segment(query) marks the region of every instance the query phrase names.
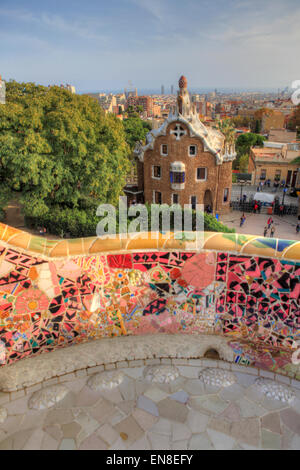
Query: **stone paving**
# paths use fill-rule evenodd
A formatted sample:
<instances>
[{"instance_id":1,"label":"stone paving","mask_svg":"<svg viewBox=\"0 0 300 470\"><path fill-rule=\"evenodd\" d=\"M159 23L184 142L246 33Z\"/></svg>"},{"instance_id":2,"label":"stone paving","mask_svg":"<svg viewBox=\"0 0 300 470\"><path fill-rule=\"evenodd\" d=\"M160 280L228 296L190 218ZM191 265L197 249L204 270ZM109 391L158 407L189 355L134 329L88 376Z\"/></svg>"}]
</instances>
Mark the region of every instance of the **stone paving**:
<instances>
[{"instance_id":1,"label":"stone paving","mask_svg":"<svg viewBox=\"0 0 300 470\"><path fill-rule=\"evenodd\" d=\"M233 211L228 214L219 216L220 221L230 228L235 228L237 233L263 236L265 226L266 226L269 215L265 214L244 213L246 218L244 225L240 228L240 219L243 213L239 211ZM285 215L282 217L276 215L272 215L274 223L275 231L274 238L277 238L293 240L300 240L300 232L296 234L297 217ZM270 229L267 234L268 238L270 235Z\"/></svg>"},{"instance_id":2,"label":"stone paving","mask_svg":"<svg viewBox=\"0 0 300 470\"><path fill-rule=\"evenodd\" d=\"M124 368L87 375L19 397L16 391L12 401L0 405L0 449L15 450L57 449L64 450L110 449L115 450L150 450L255 449L300 449L300 383L293 381L293 387L284 383L284 376L280 384L273 380L257 376L257 371L249 369L249 373L209 368L182 361L182 365L165 365Z\"/></svg>"}]
</instances>

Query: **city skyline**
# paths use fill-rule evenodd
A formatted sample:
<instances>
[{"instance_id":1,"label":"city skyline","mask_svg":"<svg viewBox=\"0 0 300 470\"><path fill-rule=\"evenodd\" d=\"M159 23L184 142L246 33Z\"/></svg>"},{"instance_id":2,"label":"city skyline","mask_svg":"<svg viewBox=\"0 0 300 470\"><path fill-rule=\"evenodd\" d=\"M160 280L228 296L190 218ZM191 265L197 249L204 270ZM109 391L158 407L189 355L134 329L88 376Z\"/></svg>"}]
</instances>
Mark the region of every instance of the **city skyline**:
<instances>
[{"instance_id":1,"label":"city skyline","mask_svg":"<svg viewBox=\"0 0 300 470\"><path fill-rule=\"evenodd\" d=\"M138 89L160 90L163 83L167 92L182 73L187 76L191 90L200 88L239 89L273 89L289 87L294 80L299 79L299 67L296 60L300 34L299 24L300 16L300 6L296 0L266 0L260 1L216 0L213 4L207 1L186 0L184 7L178 0L154 0L150 3L145 0L113 0L108 3L91 0L83 4L77 0L60 3L46 1L41 4L36 0L16 0L13 6L6 0L2 0L0 8L0 38L2 46L1 74L6 80L31 81L44 85L66 83L72 83L78 92L109 90L123 90L131 80Z\"/></svg>"}]
</instances>

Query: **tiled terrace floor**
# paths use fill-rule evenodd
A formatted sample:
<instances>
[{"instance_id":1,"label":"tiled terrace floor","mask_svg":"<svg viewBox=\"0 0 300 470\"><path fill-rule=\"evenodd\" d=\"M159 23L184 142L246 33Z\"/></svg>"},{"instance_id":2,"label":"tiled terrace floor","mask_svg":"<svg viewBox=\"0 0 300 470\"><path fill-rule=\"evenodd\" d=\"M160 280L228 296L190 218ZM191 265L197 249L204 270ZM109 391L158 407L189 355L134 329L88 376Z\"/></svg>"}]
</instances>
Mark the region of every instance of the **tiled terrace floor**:
<instances>
[{"instance_id":1,"label":"tiled terrace floor","mask_svg":"<svg viewBox=\"0 0 300 470\"><path fill-rule=\"evenodd\" d=\"M295 398L290 404L266 397L254 383L257 376L238 372L234 372L237 382L228 387L220 388L205 385L197 378L201 367L177 366L180 376L168 384L160 384L147 381L144 376L144 367L121 369L125 375L122 383L114 389L107 391L93 391L87 384L89 376L78 378L63 384L69 391L64 399L51 408L44 410L28 409L29 395L19 398L1 406L7 410L8 416L0 426L0 449L100 449L130 449L175 450L230 449L300 449L300 389L293 387Z\"/></svg>"}]
</instances>

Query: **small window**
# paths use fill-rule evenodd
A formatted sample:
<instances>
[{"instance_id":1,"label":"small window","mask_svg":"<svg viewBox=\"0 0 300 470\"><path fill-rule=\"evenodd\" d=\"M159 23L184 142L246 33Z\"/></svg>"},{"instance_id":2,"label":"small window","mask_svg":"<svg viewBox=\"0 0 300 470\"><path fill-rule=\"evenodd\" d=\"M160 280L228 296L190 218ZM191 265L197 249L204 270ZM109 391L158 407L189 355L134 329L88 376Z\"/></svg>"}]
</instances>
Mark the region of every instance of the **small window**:
<instances>
[{"instance_id":1,"label":"small window","mask_svg":"<svg viewBox=\"0 0 300 470\"><path fill-rule=\"evenodd\" d=\"M229 194L229 188L225 188L224 191L223 201L224 203L228 202Z\"/></svg>"},{"instance_id":2,"label":"small window","mask_svg":"<svg viewBox=\"0 0 300 470\"><path fill-rule=\"evenodd\" d=\"M161 147L161 155L165 156L168 155L168 145L166 144L162 144Z\"/></svg>"},{"instance_id":3,"label":"small window","mask_svg":"<svg viewBox=\"0 0 300 470\"><path fill-rule=\"evenodd\" d=\"M279 169L280 170L276 170L275 173L275 181L280 181L281 175L281 170Z\"/></svg>"},{"instance_id":4,"label":"small window","mask_svg":"<svg viewBox=\"0 0 300 470\"><path fill-rule=\"evenodd\" d=\"M172 204L178 204L179 202L179 198L178 194L172 194Z\"/></svg>"},{"instance_id":5,"label":"small window","mask_svg":"<svg viewBox=\"0 0 300 470\"><path fill-rule=\"evenodd\" d=\"M156 204L160 204L162 203L162 199L161 192L157 191L154 191L154 203Z\"/></svg>"},{"instance_id":6,"label":"small window","mask_svg":"<svg viewBox=\"0 0 300 470\"><path fill-rule=\"evenodd\" d=\"M190 145L189 148L189 156L195 156L197 153L197 146L195 145Z\"/></svg>"},{"instance_id":7,"label":"small window","mask_svg":"<svg viewBox=\"0 0 300 470\"><path fill-rule=\"evenodd\" d=\"M197 180L206 180L207 178L207 169L204 167L200 167L198 168L197 169Z\"/></svg>"},{"instance_id":8,"label":"small window","mask_svg":"<svg viewBox=\"0 0 300 470\"><path fill-rule=\"evenodd\" d=\"M158 179L162 178L161 177L161 167L159 166L153 166L152 169L152 177Z\"/></svg>"},{"instance_id":9,"label":"small window","mask_svg":"<svg viewBox=\"0 0 300 470\"><path fill-rule=\"evenodd\" d=\"M265 180L266 178L266 171L267 170L263 169L262 168L260 178L261 180Z\"/></svg>"},{"instance_id":10,"label":"small window","mask_svg":"<svg viewBox=\"0 0 300 470\"><path fill-rule=\"evenodd\" d=\"M196 210L197 201L197 197L195 196L191 196L191 206L193 210Z\"/></svg>"}]
</instances>

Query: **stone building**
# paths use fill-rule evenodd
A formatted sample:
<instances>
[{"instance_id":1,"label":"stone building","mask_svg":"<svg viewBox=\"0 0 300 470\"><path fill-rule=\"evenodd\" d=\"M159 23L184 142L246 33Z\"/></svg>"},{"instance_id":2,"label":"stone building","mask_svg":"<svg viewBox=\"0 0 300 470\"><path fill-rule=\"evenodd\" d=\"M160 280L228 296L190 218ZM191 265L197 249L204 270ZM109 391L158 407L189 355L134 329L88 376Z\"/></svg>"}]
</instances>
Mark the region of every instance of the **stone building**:
<instances>
[{"instance_id":1,"label":"stone building","mask_svg":"<svg viewBox=\"0 0 300 470\"><path fill-rule=\"evenodd\" d=\"M300 143L290 143L268 142L264 142L264 148L259 148L253 147L250 152L249 161L248 172L252 174L252 183L256 185L269 179L273 183L278 183L284 181L289 187L297 187L297 181L300 163L295 160L300 156Z\"/></svg>"},{"instance_id":2,"label":"stone building","mask_svg":"<svg viewBox=\"0 0 300 470\"><path fill-rule=\"evenodd\" d=\"M268 110L264 110L262 117L261 129L261 133L269 133L272 128L276 129L281 128L283 128L285 123L285 117L283 113L277 110L273 110L272 109Z\"/></svg>"},{"instance_id":3,"label":"stone building","mask_svg":"<svg viewBox=\"0 0 300 470\"><path fill-rule=\"evenodd\" d=\"M236 157L234 141L225 142L225 136L219 131L213 128L208 128L201 122L188 92L186 79L183 75L179 81L179 88L176 105L170 112L168 117L159 129L154 129L147 134L145 146L138 142L135 149L138 169L138 187L139 195L143 194L144 201L150 203L190 205L194 207L198 204L204 204L205 208L209 205L214 212L223 213L229 212L231 194L232 178L232 162Z\"/></svg>"}]
</instances>

